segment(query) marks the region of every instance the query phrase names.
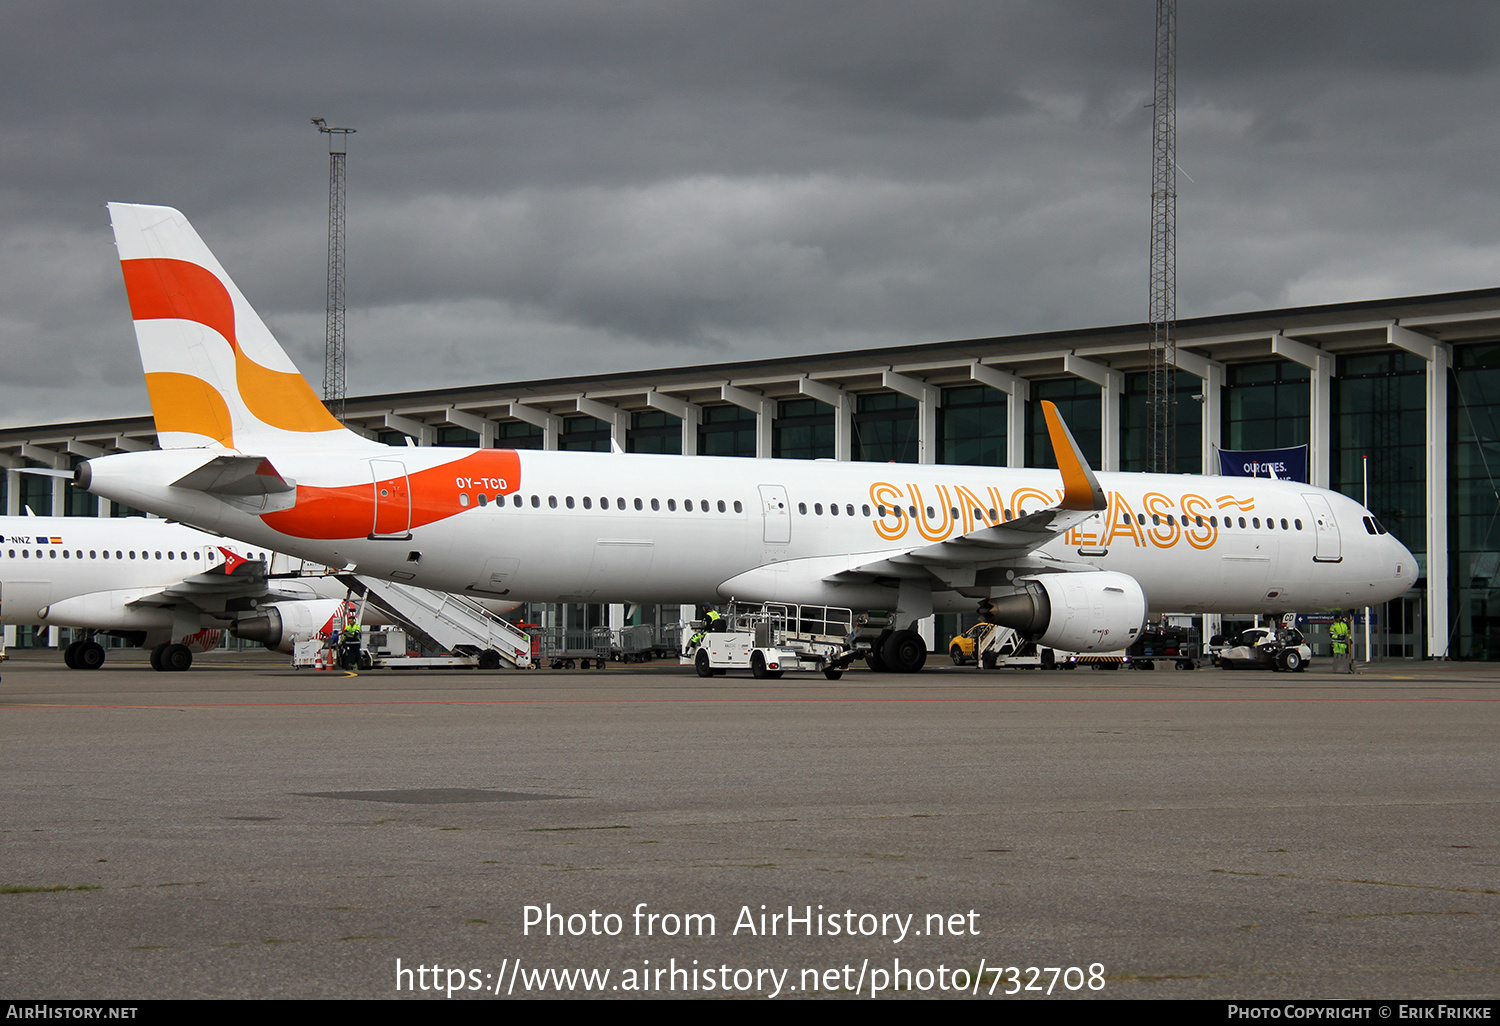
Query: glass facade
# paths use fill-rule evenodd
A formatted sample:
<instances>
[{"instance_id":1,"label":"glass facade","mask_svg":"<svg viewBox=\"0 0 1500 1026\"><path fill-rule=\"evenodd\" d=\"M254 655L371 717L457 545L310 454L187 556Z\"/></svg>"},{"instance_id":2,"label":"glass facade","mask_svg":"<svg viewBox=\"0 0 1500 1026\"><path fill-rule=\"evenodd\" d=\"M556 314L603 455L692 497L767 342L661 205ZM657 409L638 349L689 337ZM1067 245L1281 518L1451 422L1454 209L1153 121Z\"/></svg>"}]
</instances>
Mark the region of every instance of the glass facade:
<instances>
[{"instance_id":1,"label":"glass facade","mask_svg":"<svg viewBox=\"0 0 1500 1026\"><path fill-rule=\"evenodd\" d=\"M853 422L852 458L857 461L915 463L919 461L919 405L917 400L903 394L884 392L858 396Z\"/></svg>"},{"instance_id":2,"label":"glass facade","mask_svg":"<svg viewBox=\"0 0 1500 1026\"><path fill-rule=\"evenodd\" d=\"M35 516L53 516L52 489L53 478L44 476L28 474L17 474L19 497L22 515L28 509ZM28 461L28 465L40 467L39 463Z\"/></svg>"},{"instance_id":3,"label":"glass facade","mask_svg":"<svg viewBox=\"0 0 1500 1026\"><path fill-rule=\"evenodd\" d=\"M539 426L523 422L509 422L497 425L495 447L505 449L526 449L539 450L544 448L544 430Z\"/></svg>"},{"instance_id":4,"label":"glass facade","mask_svg":"<svg viewBox=\"0 0 1500 1026\"><path fill-rule=\"evenodd\" d=\"M1203 407L1201 397L1204 385L1201 379L1179 369L1174 380L1173 397L1175 451L1174 473L1202 474L1202 429ZM1141 372L1126 375L1124 393L1122 398L1121 471L1146 473L1149 469L1149 373Z\"/></svg>"},{"instance_id":5,"label":"glass facade","mask_svg":"<svg viewBox=\"0 0 1500 1026\"><path fill-rule=\"evenodd\" d=\"M756 413L736 405L704 406L702 413L702 422L699 429L699 454L716 456L755 457L757 420Z\"/></svg>"},{"instance_id":6,"label":"glass facade","mask_svg":"<svg viewBox=\"0 0 1500 1026\"><path fill-rule=\"evenodd\" d=\"M481 440L479 434L462 427L448 425L436 429L436 446L477 448Z\"/></svg>"},{"instance_id":7,"label":"glass facade","mask_svg":"<svg viewBox=\"0 0 1500 1026\"><path fill-rule=\"evenodd\" d=\"M835 415L833 407L814 399L779 401L777 416L773 429L773 455L778 458L799 459L835 458Z\"/></svg>"},{"instance_id":8,"label":"glass facade","mask_svg":"<svg viewBox=\"0 0 1500 1026\"><path fill-rule=\"evenodd\" d=\"M939 462L947 464L986 466L1005 466L1007 461L1007 394L984 385L944 388L937 420Z\"/></svg>"},{"instance_id":9,"label":"glass facade","mask_svg":"<svg viewBox=\"0 0 1500 1026\"><path fill-rule=\"evenodd\" d=\"M1310 369L1297 364L1279 360L1265 363L1232 365L1228 367L1222 405L1221 446L1230 450L1281 448L1307 444L1309 440L1310 393Z\"/></svg>"},{"instance_id":10,"label":"glass facade","mask_svg":"<svg viewBox=\"0 0 1500 1026\"><path fill-rule=\"evenodd\" d=\"M1416 555L1425 572L1426 531L1425 468L1425 360L1414 354L1398 350L1389 353L1365 354L1341 357L1332 387L1332 412L1330 479L1332 489L1364 502L1364 459L1368 456L1369 506L1385 527Z\"/></svg>"},{"instance_id":11,"label":"glass facade","mask_svg":"<svg viewBox=\"0 0 1500 1026\"><path fill-rule=\"evenodd\" d=\"M1042 400L1052 401L1069 427L1085 458L1095 469L1102 464L1102 397L1099 385L1077 378L1032 382L1027 414L1027 468L1057 468L1041 404Z\"/></svg>"},{"instance_id":12,"label":"glass facade","mask_svg":"<svg viewBox=\"0 0 1500 1026\"><path fill-rule=\"evenodd\" d=\"M559 449L571 451L589 451L608 452L612 451L610 427L607 423L590 416L564 418L562 435L559 441Z\"/></svg>"},{"instance_id":13,"label":"glass facade","mask_svg":"<svg viewBox=\"0 0 1500 1026\"><path fill-rule=\"evenodd\" d=\"M627 437L627 451L637 453L682 454L682 422L680 418L660 410L647 410L633 413Z\"/></svg>"},{"instance_id":14,"label":"glass facade","mask_svg":"<svg viewBox=\"0 0 1500 1026\"><path fill-rule=\"evenodd\" d=\"M1455 619L1451 650L1458 658L1500 660L1500 483L1500 359L1500 343L1456 347L1449 385L1449 447L1450 615Z\"/></svg>"}]
</instances>

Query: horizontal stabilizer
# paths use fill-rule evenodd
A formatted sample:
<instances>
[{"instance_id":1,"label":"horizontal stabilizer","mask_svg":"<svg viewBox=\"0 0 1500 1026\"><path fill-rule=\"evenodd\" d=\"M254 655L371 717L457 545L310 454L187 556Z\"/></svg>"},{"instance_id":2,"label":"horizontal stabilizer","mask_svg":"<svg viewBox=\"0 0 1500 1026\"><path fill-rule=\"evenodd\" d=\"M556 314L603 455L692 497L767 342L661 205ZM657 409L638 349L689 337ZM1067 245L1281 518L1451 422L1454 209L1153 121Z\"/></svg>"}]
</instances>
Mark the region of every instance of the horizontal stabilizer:
<instances>
[{"instance_id":1,"label":"horizontal stabilizer","mask_svg":"<svg viewBox=\"0 0 1500 1026\"><path fill-rule=\"evenodd\" d=\"M267 458L258 456L219 456L174 482L173 486L226 496L240 496L265 495L295 491L295 484L284 479Z\"/></svg>"}]
</instances>

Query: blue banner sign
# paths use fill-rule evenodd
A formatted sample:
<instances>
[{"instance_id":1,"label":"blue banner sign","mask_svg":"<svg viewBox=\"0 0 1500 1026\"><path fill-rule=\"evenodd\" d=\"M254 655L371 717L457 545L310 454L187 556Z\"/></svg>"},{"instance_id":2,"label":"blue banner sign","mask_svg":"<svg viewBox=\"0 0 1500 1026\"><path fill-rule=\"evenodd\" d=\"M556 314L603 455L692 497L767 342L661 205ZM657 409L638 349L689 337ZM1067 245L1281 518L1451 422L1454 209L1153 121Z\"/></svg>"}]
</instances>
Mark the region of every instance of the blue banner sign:
<instances>
[{"instance_id":1,"label":"blue banner sign","mask_svg":"<svg viewBox=\"0 0 1500 1026\"><path fill-rule=\"evenodd\" d=\"M1308 445L1287 448L1260 450L1219 450L1220 472L1222 476L1272 477L1305 483L1309 482L1308 465Z\"/></svg>"}]
</instances>

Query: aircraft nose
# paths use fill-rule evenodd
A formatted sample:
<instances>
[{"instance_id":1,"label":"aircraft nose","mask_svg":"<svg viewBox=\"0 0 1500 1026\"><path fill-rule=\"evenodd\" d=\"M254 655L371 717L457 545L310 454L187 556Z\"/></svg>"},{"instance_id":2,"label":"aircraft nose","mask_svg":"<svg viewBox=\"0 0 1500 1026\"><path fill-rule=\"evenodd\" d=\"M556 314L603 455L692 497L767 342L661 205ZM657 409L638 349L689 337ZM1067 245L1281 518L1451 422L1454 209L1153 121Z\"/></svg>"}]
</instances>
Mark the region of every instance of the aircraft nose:
<instances>
[{"instance_id":1,"label":"aircraft nose","mask_svg":"<svg viewBox=\"0 0 1500 1026\"><path fill-rule=\"evenodd\" d=\"M1395 589L1390 598L1398 597L1415 584L1418 576L1418 566L1417 559L1407 547L1393 536L1387 535L1387 539L1390 544L1389 552L1391 581Z\"/></svg>"}]
</instances>

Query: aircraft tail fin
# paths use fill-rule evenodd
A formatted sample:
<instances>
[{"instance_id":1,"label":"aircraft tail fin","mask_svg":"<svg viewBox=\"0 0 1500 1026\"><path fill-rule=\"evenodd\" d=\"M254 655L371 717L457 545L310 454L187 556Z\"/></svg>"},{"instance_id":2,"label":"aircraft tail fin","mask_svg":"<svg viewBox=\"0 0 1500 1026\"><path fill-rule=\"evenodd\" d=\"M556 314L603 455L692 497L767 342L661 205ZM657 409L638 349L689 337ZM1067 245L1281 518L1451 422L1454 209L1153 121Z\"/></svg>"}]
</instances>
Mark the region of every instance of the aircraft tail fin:
<instances>
[{"instance_id":1,"label":"aircraft tail fin","mask_svg":"<svg viewBox=\"0 0 1500 1026\"><path fill-rule=\"evenodd\" d=\"M164 448L218 447L256 453L313 449L364 449L376 444L344 428L329 412L181 212L167 207L113 203L109 207L160 445Z\"/></svg>"}]
</instances>

